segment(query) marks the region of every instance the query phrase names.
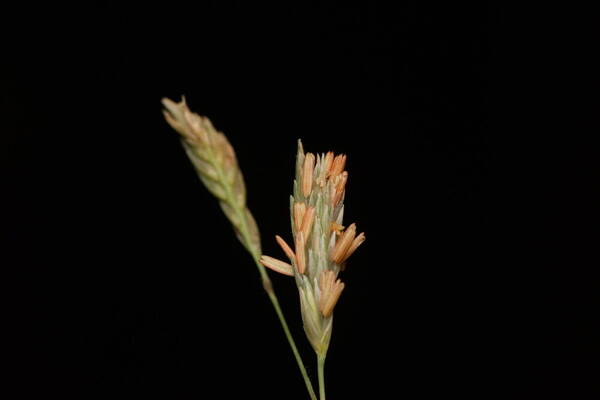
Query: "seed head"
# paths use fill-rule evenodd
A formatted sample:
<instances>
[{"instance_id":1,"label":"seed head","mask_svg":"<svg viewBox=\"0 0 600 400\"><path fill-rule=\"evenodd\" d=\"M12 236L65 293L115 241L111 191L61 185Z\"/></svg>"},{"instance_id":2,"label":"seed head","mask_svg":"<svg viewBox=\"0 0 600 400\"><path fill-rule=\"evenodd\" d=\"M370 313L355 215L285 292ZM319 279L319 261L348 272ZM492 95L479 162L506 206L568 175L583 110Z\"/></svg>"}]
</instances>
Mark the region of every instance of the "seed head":
<instances>
[{"instance_id":1,"label":"seed head","mask_svg":"<svg viewBox=\"0 0 600 400\"><path fill-rule=\"evenodd\" d=\"M315 351L319 354L326 352L329 344L334 309L345 286L336 276L344 268L349 257L365 240L364 232L357 235L356 224L352 224L345 229L343 225L344 199L349 174L345 169L346 155L336 155L332 152L316 155L304 152L301 142L299 142L293 195L291 201L292 232L294 239L294 250L280 237L276 235L276 240L292 263L292 265L280 261L276 262L269 258L264 260L265 265L272 269L289 275L293 272L300 296L302 317L306 334Z\"/></svg>"},{"instance_id":2,"label":"seed head","mask_svg":"<svg viewBox=\"0 0 600 400\"><path fill-rule=\"evenodd\" d=\"M184 99L178 103L165 98L161 101L165 108L163 112L165 118L169 125L181 135L183 147L194 166L198 176L211 193L218 199L221 208L233 226L238 238L250 253L257 257L261 254L260 236L255 220L246 205L246 190L242 174L237 162L233 148L224 134L216 130L208 118L201 116L190 111Z\"/></svg>"}]
</instances>

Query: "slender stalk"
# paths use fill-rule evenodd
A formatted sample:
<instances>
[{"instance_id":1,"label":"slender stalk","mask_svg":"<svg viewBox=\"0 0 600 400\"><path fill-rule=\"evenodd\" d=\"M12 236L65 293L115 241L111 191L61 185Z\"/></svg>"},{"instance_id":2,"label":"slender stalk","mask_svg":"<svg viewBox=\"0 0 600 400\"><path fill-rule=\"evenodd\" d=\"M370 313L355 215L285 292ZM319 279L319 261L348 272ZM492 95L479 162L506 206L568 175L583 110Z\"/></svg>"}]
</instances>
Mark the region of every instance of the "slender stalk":
<instances>
[{"instance_id":1,"label":"slender stalk","mask_svg":"<svg viewBox=\"0 0 600 400\"><path fill-rule=\"evenodd\" d=\"M325 354L321 355L318 355L318 376L319 386L320 400L326 400L325 389L324 368L326 356Z\"/></svg>"}]
</instances>

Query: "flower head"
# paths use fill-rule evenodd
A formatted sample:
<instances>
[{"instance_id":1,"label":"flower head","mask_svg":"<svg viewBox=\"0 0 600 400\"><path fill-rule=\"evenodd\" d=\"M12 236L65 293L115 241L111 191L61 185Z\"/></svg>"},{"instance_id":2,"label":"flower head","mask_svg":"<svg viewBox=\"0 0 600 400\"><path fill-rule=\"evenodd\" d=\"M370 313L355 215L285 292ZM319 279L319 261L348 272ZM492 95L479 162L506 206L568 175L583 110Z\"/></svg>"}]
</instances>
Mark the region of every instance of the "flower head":
<instances>
[{"instance_id":1,"label":"flower head","mask_svg":"<svg viewBox=\"0 0 600 400\"><path fill-rule=\"evenodd\" d=\"M218 200L223 211L232 224L239 239L249 252L256 257L262 253L259 231L256 223L246 204L246 190L243 177L232 146L224 134L216 130L208 118L191 112L184 99L177 103L165 97L162 101L164 107L163 114L168 124L181 135L183 147L194 166L201 181Z\"/></svg>"},{"instance_id":2,"label":"flower head","mask_svg":"<svg viewBox=\"0 0 600 400\"><path fill-rule=\"evenodd\" d=\"M346 155L336 155L332 152L318 155L305 153L299 140L293 195L290 200L291 221L294 249L280 236L275 237L291 263L287 263L265 255L260 260L266 267L281 273L294 276L299 290L302 315L306 334L317 354L324 354L328 349L331 332L333 312L345 285L338 277L339 272L345 268L346 261L365 240L364 232L357 235L356 224L352 224L344 229L343 221L345 189L349 174L345 171Z\"/></svg>"}]
</instances>

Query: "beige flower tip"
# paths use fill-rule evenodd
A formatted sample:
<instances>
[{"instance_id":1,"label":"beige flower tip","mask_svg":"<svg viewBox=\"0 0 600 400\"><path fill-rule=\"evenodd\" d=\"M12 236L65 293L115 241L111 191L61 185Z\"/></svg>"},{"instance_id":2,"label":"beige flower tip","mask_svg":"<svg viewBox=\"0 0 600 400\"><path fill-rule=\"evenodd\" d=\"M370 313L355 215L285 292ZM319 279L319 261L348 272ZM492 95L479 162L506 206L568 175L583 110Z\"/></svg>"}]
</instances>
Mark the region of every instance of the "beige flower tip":
<instances>
[{"instance_id":1,"label":"beige flower tip","mask_svg":"<svg viewBox=\"0 0 600 400\"><path fill-rule=\"evenodd\" d=\"M182 114L183 110L187 109L186 100L185 102L185 97L182 96L182 100L179 102L175 102L168 98L161 98L161 102L165 108L172 116L176 118L180 118Z\"/></svg>"},{"instance_id":2,"label":"beige flower tip","mask_svg":"<svg viewBox=\"0 0 600 400\"><path fill-rule=\"evenodd\" d=\"M298 152L299 155L304 155L304 150L302 142L303 141L299 138L297 142Z\"/></svg>"},{"instance_id":3,"label":"beige flower tip","mask_svg":"<svg viewBox=\"0 0 600 400\"><path fill-rule=\"evenodd\" d=\"M181 131L183 128L181 121L183 120L183 112L179 104L174 102L167 98L163 98L161 101L165 109L162 110L164 116L168 123L175 129L181 133Z\"/></svg>"},{"instance_id":4,"label":"beige flower tip","mask_svg":"<svg viewBox=\"0 0 600 400\"><path fill-rule=\"evenodd\" d=\"M161 99L161 103L162 103L164 107L171 111L176 107L177 103L168 98L165 97Z\"/></svg>"},{"instance_id":5,"label":"beige flower tip","mask_svg":"<svg viewBox=\"0 0 600 400\"><path fill-rule=\"evenodd\" d=\"M187 105L184 96L180 102L175 102L167 98L163 98L161 101L164 107L163 114L169 125L183 136L190 141L194 141L207 135L201 125L206 118L204 118L190 111Z\"/></svg>"},{"instance_id":6,"label":"beige flower tip","mask_svg":"<svg viewBox=\"0 0 600 400\"><path fill-rule=\"evenodd\" d=\"M262 255L259 260L262 265L275 271L282 274L290 276L294 276L294 274L292 265L280 260L266 255Z\"/></svg>"}]
</instances>

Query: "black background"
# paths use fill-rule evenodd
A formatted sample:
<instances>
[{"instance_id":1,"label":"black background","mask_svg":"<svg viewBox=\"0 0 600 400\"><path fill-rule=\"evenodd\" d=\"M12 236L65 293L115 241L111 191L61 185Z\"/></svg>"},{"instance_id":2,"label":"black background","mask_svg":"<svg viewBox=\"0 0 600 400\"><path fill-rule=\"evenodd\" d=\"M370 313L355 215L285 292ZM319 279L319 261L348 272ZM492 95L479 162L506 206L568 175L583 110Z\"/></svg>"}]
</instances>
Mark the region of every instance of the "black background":
<instances>
[{"instance_id":1,"label":"black background","mask_svg":"<svg viewBox=\"0 0 600 400\"><path fill-rule=\"evenodd\" d=\"M174 133L162 119L160 98L186 96L191 109L211 118L216 127L227 134L237 152L249 192L248 203L261 228L264 252L281 258L273 235L290 236L288 209L297 139L301 137L308 152L347 152L350 177L346 199L346 222L355 221L368 238L341 277L348 285L336 310L334 334L326 368L329 398L426 398L443 395L465 398L519 398L554 393L591 393L597 380L598 334L596 327L597 281L586 278L586 268L594 268L578 251L594 244L592 235L580 240L582 204L597 199L597 190L575 168L594 170L591 155L550 134L541 122L559 123L549 108L541 116L539 99L559 86L539 64L539 49L553 38L532 27L533 36L514 38L512 13L491 4L430 6L407 3L395 9L373 2L303 2L272 5L223 1L127 6L112 1L96 5L34 7L4 14L5 22L19 22L6 29L2 82L2 153L4 269L8 376L20 398L43 394L76 399L117 397L190 399L208 397L307 398L300 375L252 263L208 192L201 186ZM270 274L313 380L317 380L315 363L301 327L296 289L291 279Z\"/></svg>"}]
</instances>

